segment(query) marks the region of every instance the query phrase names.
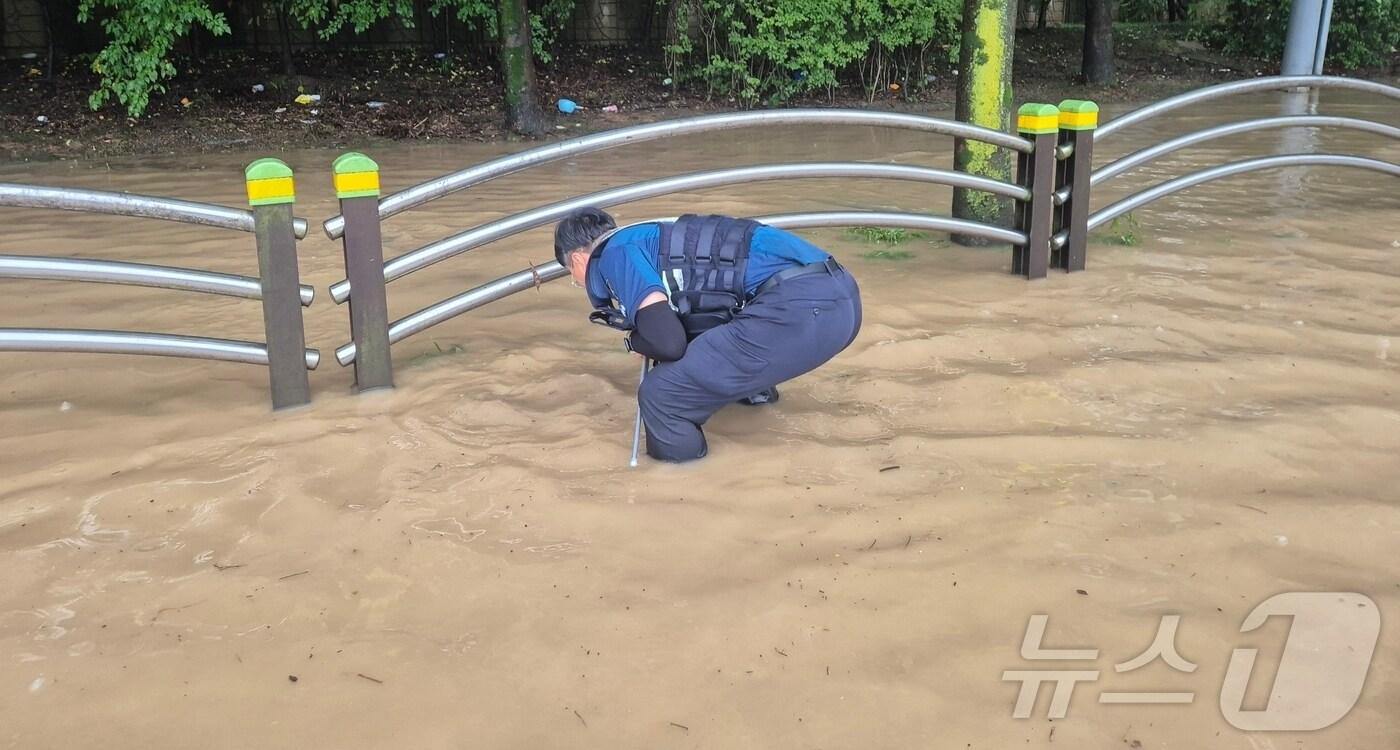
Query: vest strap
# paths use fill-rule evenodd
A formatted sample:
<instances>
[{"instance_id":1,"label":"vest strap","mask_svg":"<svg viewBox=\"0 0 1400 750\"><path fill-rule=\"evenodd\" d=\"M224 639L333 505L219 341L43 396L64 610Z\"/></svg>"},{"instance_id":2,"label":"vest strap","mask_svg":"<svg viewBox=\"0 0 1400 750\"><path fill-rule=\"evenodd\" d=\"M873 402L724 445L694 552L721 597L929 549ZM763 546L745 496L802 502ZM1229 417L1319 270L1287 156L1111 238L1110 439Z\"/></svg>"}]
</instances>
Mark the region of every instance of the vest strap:
<instances>
[{"instance_id":1,"label":"vest strap","mask_svg":"<svg viewBox=\"0 0 1400 750\"><path fill-rule=\"evenodd\" d=\"M671 288L670 301L692 338L705 330L727 322L746 302L744 284L751 241L754 233L760 225L754 221L716 215L699 215L687 214L669 224L662 224L661 247L667 250L660 256L661 275L674 280L678 272L681 280Z\"/></svg>"}]
</instances>

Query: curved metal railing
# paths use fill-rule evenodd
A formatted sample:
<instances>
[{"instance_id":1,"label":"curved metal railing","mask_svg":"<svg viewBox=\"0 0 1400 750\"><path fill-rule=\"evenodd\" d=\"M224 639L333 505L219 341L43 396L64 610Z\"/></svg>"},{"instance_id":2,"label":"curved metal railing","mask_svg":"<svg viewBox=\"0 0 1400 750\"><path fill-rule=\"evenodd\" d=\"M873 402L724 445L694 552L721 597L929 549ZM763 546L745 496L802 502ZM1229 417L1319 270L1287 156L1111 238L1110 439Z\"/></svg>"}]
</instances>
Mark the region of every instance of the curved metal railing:
<instances>
[{"instance_id":1,"label":"curved metal railing","mask_svg":"<svg viewBox=\"0 0 1400 750\"><path fill-rule=\"evenodd\" d=\"M979 237L1015 244L1024 244L1027 240L1026 233L997 226L947 217L889 212L841 211L785 214L756 217L755 220L774 227L790 229L841 226L877 226L939 231ZM488 282L472 289L424 308L389 324L389 343L393 344L443 322L487 304L568 275L567 270L553 260ZM355 362L356 348L353 342L336 348L336 359L343 367ZM669 221L676 217L666 217L651 221Z\"/></svg>"},{"instance_id":2,"label":"curved metal railing","mask_svg":"<svg viewBox=\"0 0 1400 750\"><path fill-rule=\"evenodd\" d=\"M1357 156L1326 154L1294 154L1251 159L1225 164L1173 179L1118 201L1090 214L1087 229L1092 230L1143 205L1185 189L1216 180L1257 171L1299 166L1332 166L1364 169L1400 177L1400 165L1380 160ZM1052 239L1052 246L1057 249L1064 247L1068 239L1068 231L1061 230Z\"/></svg>"},{"instance_id":3,"label":"curved metal railing","mask_svg":"<svg viewBox=\"0 0 1400 750\"><path fill-rule=\"evenodd\" d=\"M1400 128L1372 121L1347 117L1304 115L1300 116L1280 116L1227 124L1189 133L1124 156L1094 171L1090 179L1090 186L1096 186L1132 169L1182 149L1208 141L1254 131L1295 127L1340 128L1372 133L1400 140ZM1070 186L1063 186L1054 193L1056 205L1064 204L1070 194Z\"/></svg>"},{"instance_id":4,"label":"curved metal railing","mask_svg":"<svg viewBox=\"0 0 1400 750\"><path fill-rule=\"evenodd\" d=\"M268 366L269 362L267 346L257 343L191 336L117 331L50 329L5 329L0 329L0 351L93 353L147 355L215 360ZM321 355L314 349L305 349L305 367L310 370L317 369Z\"/></svg>"},{"instance_id":5,"label":"curved metal railing","mask_svg":"<svg viewBox=\"0 0 1400 750\"><path fill-rule=\"evenodd\" d=\"M1330 76L1272 76L1233 82L1202 88L1154 103L1113 119L1098 128L1094 138L1100 142L1119 130L1183 107L1244 93L1299 88L1322 88L1355 90L1368 92L1394 99L1400 99L1400 88L1377 82L1351 78Z\"/></svg>"},{"instance_id":6,"label":"curved metal railing","mask_svg":"<svg viewBox=\"0 0 1400 750\"><path fill-rule=\"evenodd\" d=\"M34 256L0 255L0 278L92 282L140 286L214 294L262 301L263 295L261 281L257 278L199 270L125 262ZM315 295L314 286L299 284L299 295L302 306L311 306Z\"/></svg>"},{"instance_id":7,"label":"curved metal railing","mask_svg":"<svg viewBox=\"0 0 1400 750\"><path fill-rule=\"evenodd\" d=\"M1056 232L1050 240L1052 264L1069 271L1084 270L1089 230L1156 199L1201 183L1249 171L1299 165L1331 165L1386 164L1358 157L1304 154L1285 155L1224 165L1168 181L1091 214L1092 188L1176 151L1215 139L1264 130L1299 127L1347 129L1400 139L1400 128L1360 118L1316 115L1292 115L1267 117L1216 126L1179 136L1121 157L1097 169L1093 168L1094 147L1103 139L1124 128L1178 109L1244 93L1305 88L1354 90L1400 100L1400 88L1377 82L1348 78L1315 75L1309 76L1277 76L1240 81L1202 88L1145 106L1095 128L1097 108L1091 103L1073 101L1061 117L1061 136L1054 155L1064 162L1057 171L1062 180L1052 191L1052 202L1056 207Z\"/></svg>"},{"instance_id":8,"label":"curved metal railing","mask_svg":"<svg viewBox=\"0 0 1400 750\"><path fill-rule=\"evenodd\" d=\"M292 216L295 188L292 169L276 159L259 159L245 167L244 177L250 210L184 200L104 191L0 183L0 207L47 209L162 220L253 233L261 277L255 277L141 263L76 258L0 255L0 279L71 281L150 287L251 299L261 302L266 343L148 332L43 328L0 328L0 351L130 354L190 358L267 366L274 409L300 405L311 401L307 371L319 366L320 352L305 346L302 309L314 302L315 288L299 282L295 242L306 235L307 221Z\"/></svg>"},{"instance_id":9,"label":"curved metal railing","mask_svg":"<svg viewBox=\"0 0 1400 750\"><path fill-rule=\"evenodd\" d=\"M482 183L544 163L621 146L683 135L768 125L852 125L893 128L940 134L987 143L1021 153L1030 153L1031 147L1027 141L1014 135L961 122L908 114L832 109L794 109L721 114L658 122L618 129L542 146L506 156L431 180L385 197L379 203L379 218L385 219L423 204ZM322 223L325 233L332 239L341 238L345 224L344 215L338 215Z\"/></svg>"},{"instance_id":10,"label":"curved metal railing","mask_svg":"<svg viewBox=\"0 0 1400 750\"><path fill-rule=\"evenodd\" d=\"M904 180L968 188L1027 201L1031 193L1023 186L954 171L912 166L850 162L818 163L753 166L700 172L627 185L569 199L491 222L443 239L397 257L383 264L385 281L390 282L433 264L480 246L559 219L577 209L589 206L604 207L691 190L762 181L836 177ZM348 299L352 290L348 280L341 280L330 287L331 296L338 304Z\"/></svg>"},{"instance_id":11,"label":"curved metal railing","mask_svg":"<svg viewBox=\"0 0 1400 750\"><path fill-rule=\"evenodd\" d=\"M228 229L252 233L255 228L253 212L219 205L125 193L39 186L0 182L0 206L20 207L74 211L163 220ZM301 239L307 235L308 223L304 218L293 218L294 237Z\"/></svg>"}]
</instances>

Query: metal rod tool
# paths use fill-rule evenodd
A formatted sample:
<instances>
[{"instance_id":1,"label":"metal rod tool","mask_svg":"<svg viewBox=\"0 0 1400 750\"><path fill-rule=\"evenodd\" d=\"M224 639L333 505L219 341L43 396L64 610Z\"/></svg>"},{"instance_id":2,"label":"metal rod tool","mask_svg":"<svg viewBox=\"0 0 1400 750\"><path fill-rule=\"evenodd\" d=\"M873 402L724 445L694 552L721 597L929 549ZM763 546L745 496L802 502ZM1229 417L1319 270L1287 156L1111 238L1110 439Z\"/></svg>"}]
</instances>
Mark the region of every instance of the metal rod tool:
<instances>
[{"instance_id":1,"label":"metal rod tool","mask_svg":"<svg viewBox=\"0 0 1400 750\"><path fill-rule=\"evenodd\" d=\"M632 452L629 466L634 468L638 466L640 441L642 426L642 416L640 402L639 400L634 427L634 434L632 444ZM649 359L643 356L639 378L639 392L641 383L645 378L648 369Z\"/></svg>"}]
</instances>

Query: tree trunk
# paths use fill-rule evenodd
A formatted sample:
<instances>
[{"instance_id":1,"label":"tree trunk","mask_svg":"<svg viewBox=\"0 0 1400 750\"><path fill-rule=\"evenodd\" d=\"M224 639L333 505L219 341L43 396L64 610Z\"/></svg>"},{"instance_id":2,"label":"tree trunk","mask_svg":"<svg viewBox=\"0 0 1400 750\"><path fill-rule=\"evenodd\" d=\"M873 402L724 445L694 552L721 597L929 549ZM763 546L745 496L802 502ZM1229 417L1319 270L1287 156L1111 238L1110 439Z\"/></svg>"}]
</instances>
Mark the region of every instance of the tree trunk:
<instances>
[{"instance_id":1,"label":"tree trunk","mask_svg":"<svg viewBox=\"0 0 1400 750\"><path fill-rule=\"evenodd\" d=\"M1051 3L1051 0L1040 0L1038 9L1037 28L1039 30L1044 30L1047 25L1047 21L1048 9Z\"/></svg>"},{"instance_id":2,"label":"tree trunk","mask_svg":"<svg viewBox=\"0 0 1400 750\"><path fill-rule=\"evenodd\" d=\"M295 76L296 70L293 55L292 25L289 19L289 11L286 0L276 3L276 16L282 64L282 71L285 76Z\"/></svg>"},{"instance_id":3,"label":"tree trunk","mask_svg":"<svg viewBox=\"0 0 1400 750\"><path fill-rule=\"evenodd\" d=\"M1083 51L1082 73L1086 83L1096 85L1112 85L1116 79L1112 22L1113 0L1086 0L1086 12Z\"/></svg>"},{"instance_id":4,"label":"tree trunk","mask_svg":"<svg viewBox=\"0 0 1400 750\"><path fill-rule=\"evenodd\" d=\"M504 99L507 127L518 133L534 136L544 135L547 124L540 102L533 60L533 52L529 19L525 0L498 0L500 59L504 88Z\"/></svg>"},{"instance_id":5,"label":"tree trunk","mask_svg":"<svg viewBox=\"0 0 1400 750\"><path fill-rule=\"evenodd\" d=\"M57 33L51 12L46 2L39 2L46 37L46 58L44 74L45 80L52 81L54 77L54 63L56 42L55 38Z\"/></svg>"},{"instance_id":6,"label":"tree trunk","mask_svg":"<svg viewBox=\"0 0 1400 750\"><path fill-rule=\"evenodd\" d=\"M956 119L1004 132L1009 129L1012 97L1012 54L1015 28L1016 0L965 0L956 97ZM1012 180L1012 156L1007 150L980 142L956 139L954 161L957 170L1005 181ZM954 217L1005 226L1010 224L1012 206L1009 199L956 187L953 194L952 213ZM954 235L954 241L964 245L990 245L991 241L980 238Z\"/></svg>"}]
</instances>

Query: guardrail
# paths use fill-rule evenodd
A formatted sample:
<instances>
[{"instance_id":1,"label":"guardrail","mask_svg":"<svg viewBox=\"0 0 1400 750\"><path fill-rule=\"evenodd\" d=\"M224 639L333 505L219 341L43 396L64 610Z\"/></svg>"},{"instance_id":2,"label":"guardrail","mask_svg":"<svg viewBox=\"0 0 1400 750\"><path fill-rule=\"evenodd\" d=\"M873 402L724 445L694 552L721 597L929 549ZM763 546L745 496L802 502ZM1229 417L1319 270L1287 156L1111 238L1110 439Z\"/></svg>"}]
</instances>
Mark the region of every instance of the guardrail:
<instances>
[{"instance_id":1,"label":"guardrail","mask_svg":"<svg viewBox=\"0 0 1400 750\"><path fill-rule=\"evenodd\" d=\"M412 208L499 177L553 161L617 147L685 135L761 126L826 125L856 125L893 128L946 135L984 142L1026 154L1031 146L1016 136L962 122L905 114L836 109L792 109L788 110L731 113L673 120L628 127L545 145L499 158L422 183L386 197L378 204L377 215L385 219ZM330 239L339 239L345 231L346 220L343 213L324 221L324 230Z\"/></svg>"},{"instance_id":2,"label":"guardrail","mask_svg":"<svg viewBox=\"0 0 1400 750\"><path fill-rule=\"evenodd\" d=\"M221 228L251 233L255 231L255 219L252 211L204 203L123 193L5 183L0 183L0 206L50 209L164 220ZM307 233L308 223L304 218L293 218L292 223L295 239L304 239Z\"/></svg>"},{"instance_id":3,"label":"guardrail","mask_svg":"<svg viewBox=\"0 0 1400 750\"><path fill-rule=\"evenodd\" d=\"M342 155L333 165L342 213L323 223L327 236L343 239L347 277L329 287L333 301L348 302L352 341L336 349L338 363L353 366L359 390L393 386L390 345L451 318L534 285L562 277L565 271L552 260L446 299L392 323L388 322L386 284L429 266L530 229L549 224L584 206L606 207L686 191L772 180L845 178L913 181L981 191L1016 201L1015 223L1011 228L941 216L879 212L841 212L786 214L761 220L786 228L844 225L883 225L922 228L1012 243L1014 271L1035 279L1046 275L1050 250L1058 113L1052 105L1028 105L1020 111L1016 135L954 121L922 116L850 110L792 110L715 115L630 127L552 144L501 158L423 183L379 200L379 165L358 152ZM619 146L696 133L751 127L796 124L853 125L895 128L975 140L1010 150L1018 155L1017 179L1007 182L954 171L909 165L850 162L787 163L726 168L655 179L566 199L479 225L384 261L381 221L412 208L498 177L555 160Z\"/></svg>"},{"instance_id":4,"label":"guardrail","mask_svg":"<svg viewBox=\"0 0 1400 750\"><path fill-rule=\"evenodd\" d=\"M1057 106L1028 103L1019 110L1015 135L948 120L911 115L845 110L796 110L726 114L635 126L543 146L483 163L412 187L379 200L378 166L362 155L348 154L336 163L338 191L342 186L342 214L323 223L327 235L345 241L347 277L329 287L335 303L350 302L352 341L336 349L337 362L354 366L360 388L392 386L390 345L482 305L566 275L553 260L492 281L429 306L393 322L388 321L385 285L436 263L557 220L583 205L606 207L685 191L771 180L827 178L904 180L979 190L1016 201L1013 225L1001 227L937 216L875 212L784 214L762 219L777 226L792 228L849 224L912 226L1009 242L1013 245L1012 270L1029 278L1043 278L1051 267L1077 272L1085 267L1088 232L1122 214L1184 189L1247 172L1307 165L1356 168L1400 176L1400 167L1380 160L1348 155L1292 154L1225 164L1168 181L1091 212L1091 188L1165 156L1208 141L1263 130L1303 127L1342 128L1400 139L1400 127L1352 117L1309 115L1267 117L1208 128L1131 153L1094 170L1093 145L1122 129L1181 108L1250 92L1305 88L1354 90L1400 99L1400 89L1372 81L1324 76L1276 76L1211 86L1154 103L1099 126L1095 103L1069 99ZM496 178L556 160L621 146L690 134L759 126L795 124L856 125L897 128L977 140L1016 152L1016 176L1012 183L913 165L828 162L737 167L666 177L568 198L467 229L384 261L380 222L404 211Z\"/></svg>"},{"instance_id":5,"label":"guardrail","mask_svg":"<svg viewBox=\"0 0 1400 750\"><path fill-rule=\"evenodd\" d=\"M0 328L0 351L114 353L193 358L268 366L273 407L279 409L310 402L308 371L319 365L319 351L306 348L301 308L314 301L314 288L299 282L295 241L306 235L307 221L291 216L295 196L292 170L279 160L264 159L251 163L244 172L251 210L173 199L110 192L0 183L0 206L38 208L157 219L245 232L254 234L260 273L259 278L199 270L128 262L0 254L0 279L56 280L141 286L261 300L267 343L146 332L31 328Z\"/></svg>"},{"instance_id":6,"label":"guardrail","mask_svg":"<svg viewBox=\"0 0 1400 750\"><path fill-rule=\"evenodd\" d=\"M1019 110L1014 134L923 116L851 110L794 110L724 114L635 126L542 146L445 175L381 199L379 166L364 154L346 153L333 162L334 183L342 212L323 223L327 236L342 239L347 277L329 286L332 300L349 303L351 341L335 349L338 363L354 367L358 390L393 386L391 345L484 305L568 275L553 259L480 285L389 322L386 285L429 266L557 220L584 206L611 206L688 191L774 180L815 179L895 180L979 191L1015 202L1010 227L927 214L869 211L786 213L757 217L763 223L788 229L839 226L902 227L989 239L1012 245L1012 271L1029 279L1044 278L1052 267L1074 272L1085 268L1088 232L1134 210L1185 189L1242 174L1301 166L1345 167L1400 177L1400 165L1359 155L1292 153L1221 164L1179 176L1091 211L1092 190L1130 171L1195 145L1248 133L1286 128L1336 128L1400 140L1400 127L1355 117L1303 114L1264 117L1209 127L1129 153L1094 169L1094 143L1126 127L1190 105L1250 92L1307 88L1354 90L1400 100L1400 88L1369 81L1317 75L1254 79L1204 88L1149 105L1099 126L1095 103L1068 99L1059 105L1027 104ZM247 166L245 177L251 210L173 199L116 193L0 183L0 205L158 219L254 234L260 271L257 277L131 262L0 254L0 278L121 284L260 300L267 343L131 331L0 328L0 351L121 353L206 359L268 366L274 409L310 402L308 370L318 367L320 352L306 347L301 308L313 302L315 290L299 281L295 241L307 235L307 221L291 216L295 194L292 170L277 159L261 159ZM620 146L697 133L794 124L886 127L980 141L1016 153L1016 178L1006 181L916 165L833 161L738 166L653 179L566 198L472 227L385 260L381 222L428 202L540 164Z\"/></svg>"},{"instance_id":7,"label":"guardrail","mask_svg":"<svg viewBox=\"0 0 1400 750\"><path fill-rule=\"evenodd\" d=\"M1050 264L1070 272L1085 269L1088 234L1091 230L1155 200L1201 184L1255 171L1305 166L1347 167L1400 176L1400 165L1376 159L1341 154L1289 154L1246 160L1213 167L1167 181L1090 213L1092 189L1127 172L1191 146L1221 138L1263 130L1304 127L1348 129L1400 140L1400 127L1358 118L1320 115L1273 116L1216 126L1183 135L1126 155L1097 169L1092 168L1094 143L1127 127L1181 108L1245 93L1299 89L1336 89L1358 91L1400 100L1400 88L1366 80L1324 76L1275 76L1222 84L1188 92L1141 108L1098 126L1098 107L1091 102L1069 100L1061 103L1060 141L1055 153L1060 162L1052 201L1056 206Z\"/></svg>"}]
</instances>

